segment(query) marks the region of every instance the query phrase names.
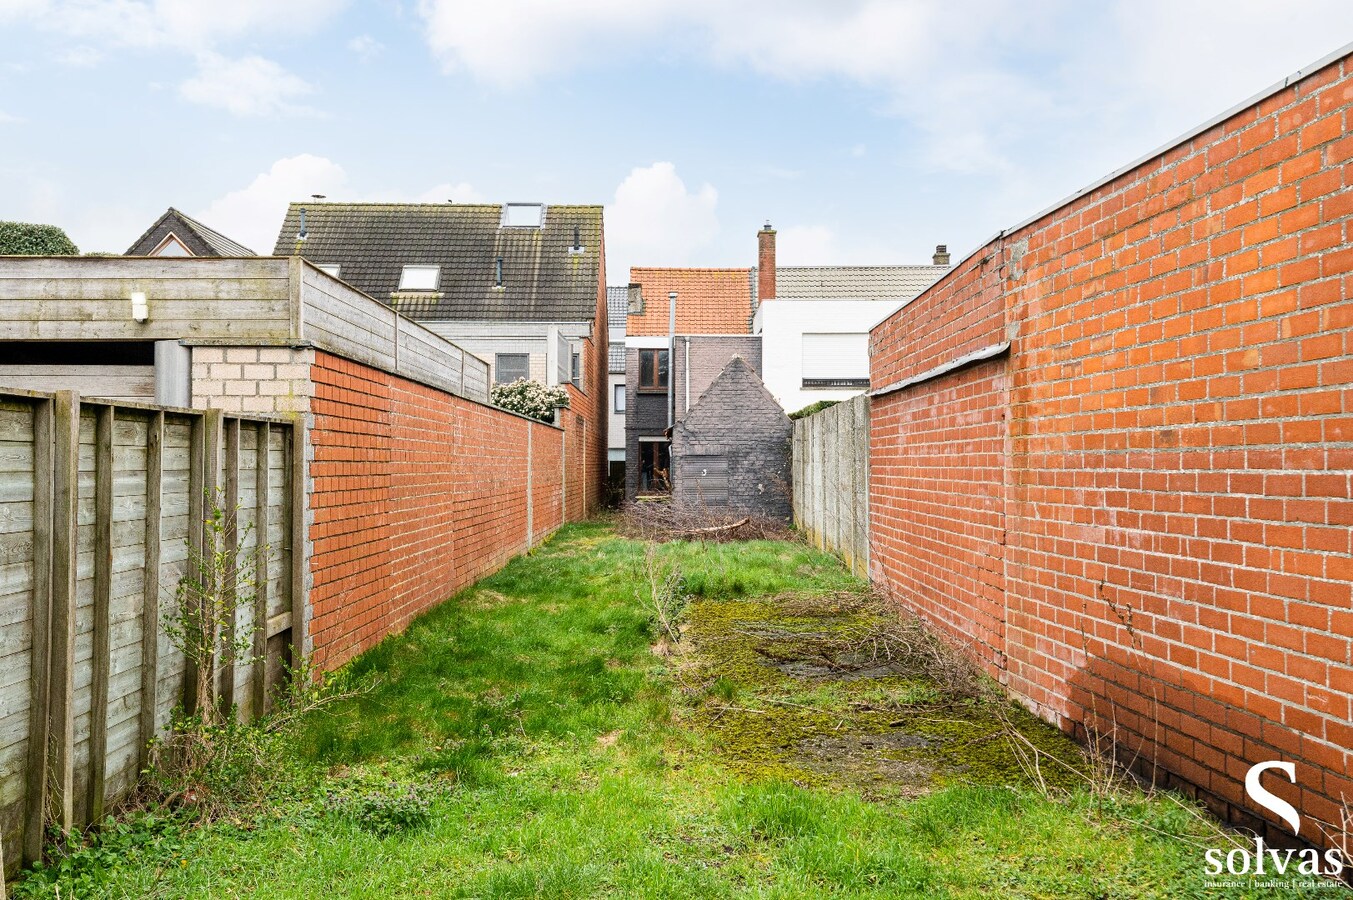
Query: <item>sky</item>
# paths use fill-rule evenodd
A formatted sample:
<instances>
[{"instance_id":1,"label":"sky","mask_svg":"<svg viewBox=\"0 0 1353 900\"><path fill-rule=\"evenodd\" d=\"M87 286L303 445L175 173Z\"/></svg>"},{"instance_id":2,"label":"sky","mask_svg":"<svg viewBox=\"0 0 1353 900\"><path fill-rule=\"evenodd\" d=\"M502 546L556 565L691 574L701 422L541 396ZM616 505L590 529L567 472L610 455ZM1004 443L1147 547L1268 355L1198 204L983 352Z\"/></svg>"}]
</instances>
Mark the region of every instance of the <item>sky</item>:
<instances>
[{"instance_id":1,"label":"sky","mask_svg":"<svg viewBox=\"0 0 1353 900\"><path fill-rule=\"evenodd\" d=\"M122 252L170 205L260 252L271 252L287 202L322 194L335 201L604 203L609 282L626 283L630 265L753 266L757 228L774 223L780 265L927 263L938 242L960 256L992 236L1353 40L1353 4L1343 0L1102 0L738 0L411 0L231 0L0 0L0 219L59 224L85 252Z\"/></svg>"}]
</instances>

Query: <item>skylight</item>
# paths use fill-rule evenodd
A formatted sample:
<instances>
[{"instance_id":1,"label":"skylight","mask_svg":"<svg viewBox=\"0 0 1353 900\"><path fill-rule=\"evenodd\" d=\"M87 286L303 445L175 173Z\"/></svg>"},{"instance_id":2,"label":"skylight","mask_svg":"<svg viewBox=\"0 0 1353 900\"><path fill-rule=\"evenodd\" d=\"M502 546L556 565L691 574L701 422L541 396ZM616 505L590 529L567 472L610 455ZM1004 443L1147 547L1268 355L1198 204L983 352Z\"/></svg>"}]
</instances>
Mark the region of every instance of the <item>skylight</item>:
<instances>
[{"instance_id":1,"label":"skylight","mask_svg":"<svg viewBox=\"0 0 1353 900\"><path fill-rule=\"evenodd\" d=\"M323 264L316 267L322 271L331 276L336 278L340 277L341 266L337 264Z\"/></svg>"},{"instance_id":2,"label":"skylight","mask_svg":"<svg viewBox=\"0 0 1353 900\"><path fill-rule=\"evenodd\" d=\"M405 265L402 270L399 289L403 291L436 290L438 286L440 267L435 265Z\"/></svg>"},{"instance_id":3,"label":"skylight","mask_svg":"<svg viewBox=\"0 0 1353 900\"><path fill-rule=\"evenodd\" d=\"M543 225L544 211L544 204L538 203L508 203L504 206L501 225L505 227L525 227L538 228Z\"/></svg>"}]
</instances>

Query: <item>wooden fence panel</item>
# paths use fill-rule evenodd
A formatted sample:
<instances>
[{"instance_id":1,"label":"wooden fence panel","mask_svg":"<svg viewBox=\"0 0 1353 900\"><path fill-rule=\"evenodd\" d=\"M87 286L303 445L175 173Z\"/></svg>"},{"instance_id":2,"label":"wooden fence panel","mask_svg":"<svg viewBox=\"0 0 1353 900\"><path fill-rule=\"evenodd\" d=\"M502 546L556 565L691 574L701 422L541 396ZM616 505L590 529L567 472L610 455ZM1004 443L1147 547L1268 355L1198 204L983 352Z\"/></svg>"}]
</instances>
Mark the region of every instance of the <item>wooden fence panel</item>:
<instances>
[{"instance_id":1,"label":"wooden fence panel","mask_svg":"<svg viewBox=\"0 0 1353 900\"><path fill-rule=\"evenodd\" d=\"M140 404L82 403L77 394L0 391L0 833L8 873L40 853L44 827L51 822L68 831L96 821L132 786L147 761L146 744L169 724L172 709L184 699L188 674L184 656L165 635L164 620L176 610L175 591L189 561L188 541L202 541L201 519L216 495L238 510L236 538L251 567L238 575L261 585L257 609L249 589L238 589L235 626L250 633L262 624L253 643L277 659L274 665L245 658L222 668L221 697L236 702L243 716L255 716L278 680L282 660L290 658L293 610L303 598L289 551L302 523L290 514L298 492L291 448L293 423L171 410Z\"/></svg>"}]
</instances>

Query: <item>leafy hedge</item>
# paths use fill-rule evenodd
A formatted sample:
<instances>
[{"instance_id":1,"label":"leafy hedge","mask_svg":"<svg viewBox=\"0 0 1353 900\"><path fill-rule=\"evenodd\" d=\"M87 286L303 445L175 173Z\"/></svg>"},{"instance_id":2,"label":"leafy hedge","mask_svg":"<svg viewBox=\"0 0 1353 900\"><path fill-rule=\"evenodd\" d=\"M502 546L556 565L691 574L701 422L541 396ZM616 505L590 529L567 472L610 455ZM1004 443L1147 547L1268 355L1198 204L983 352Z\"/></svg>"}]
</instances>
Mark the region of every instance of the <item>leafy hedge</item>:
<instances>
[{"instance_id":1,"label":"leafy hedge","mask_svg":"<svg viewBox=\"0 0 1353 900\"><path fill-rule=\"evenodd\" d=\"M62 229L51 225L11 222L0 222L0 255L63 256L78 255L79 250Z\"/></svg>"}]
</instances>

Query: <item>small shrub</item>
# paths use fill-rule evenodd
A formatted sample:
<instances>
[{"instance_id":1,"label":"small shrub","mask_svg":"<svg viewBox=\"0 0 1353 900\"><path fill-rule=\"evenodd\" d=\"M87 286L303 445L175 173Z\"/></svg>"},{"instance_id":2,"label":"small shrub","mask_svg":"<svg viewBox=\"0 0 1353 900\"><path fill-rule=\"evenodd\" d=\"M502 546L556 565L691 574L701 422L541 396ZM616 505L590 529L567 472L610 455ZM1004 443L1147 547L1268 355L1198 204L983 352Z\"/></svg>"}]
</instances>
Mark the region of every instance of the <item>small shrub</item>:
<instances>
[{"instance_id":1,"label":"small shrub","mask_svg":"<svg viewBox=\"0 0 1353 900\"><path fill-rule=\"evenodd\" d=\"M393 782L382 789L360 788L332 792L328 795L327 804L330 810L368 832L379 837L388 837L425 828L431 821L431 805L427 790L416 785L403 785Z\"/></svg>"},{"instance_id":2,"label":"small shrub","mask_svg":"<svg viewBox=\"0 0 1353 900\"><path fill-rule=\"evenodd\" d=\"M641 587L635 591L641 604L650 613L650 623L657 637L667 639L675 643L680 640L682 633L680 620L689 602L689 596L682 573L676 566L668 566L660 561L654 547L650 546L645 549L644 572L647 590L646 595Z\"/></svg>"},{"instance_id":3,"label":"small shrub","mask_svg":"<svg viewBox=\"0 0 1353 900\"><path fill-rule=\"evenodd\" d=\"M51 225L11 222L0 222L0 255L59 256L78 256L79 250L62 229Z\"/></svg>"},{"instance_id":4,"label":"small shrub","mask_svg":"<svg viewBox=\"0 0 1353 900\"><path fill-rule=\"evenodd\" d=\"M504 409L546 422L553 422L556 409L570 406L567 391L561 386L548 386L539 382L525 379L520 379L509 384L494 385L491 394L492 403Z\"/></svg>"}]
</instances>

